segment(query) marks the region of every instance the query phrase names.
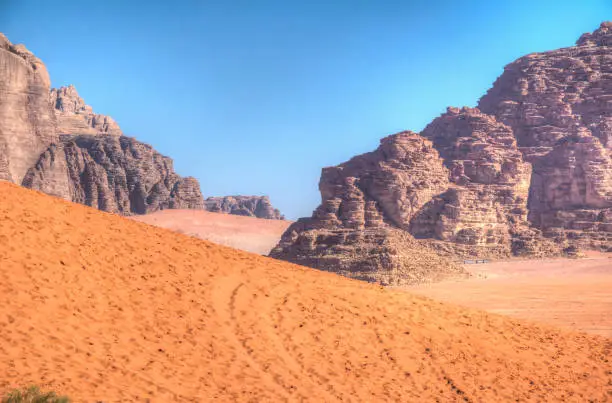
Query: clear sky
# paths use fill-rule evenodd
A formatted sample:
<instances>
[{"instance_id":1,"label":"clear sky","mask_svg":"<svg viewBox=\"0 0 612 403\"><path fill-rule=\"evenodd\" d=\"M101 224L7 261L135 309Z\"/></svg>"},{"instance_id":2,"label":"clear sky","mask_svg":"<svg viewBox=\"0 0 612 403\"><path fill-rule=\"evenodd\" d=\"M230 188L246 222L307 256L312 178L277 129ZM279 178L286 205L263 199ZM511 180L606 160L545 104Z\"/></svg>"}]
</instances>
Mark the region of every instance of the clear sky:
<instances>
[{"instance_id":1,"label":"clear sky","mask_svg":"<svg viewBox=\"0 0 612 403\"><path fill-rule=\"evenodd\" d=\"M291 219L309 215L319 202L318 183L321 167L338 164L357 154L373 150L383 136L407 129L418 131L449 106L474 106L507 64L523 54L573 45L582 33L596 29L602 20L612 20L612 0L412 1L319 0L117 1L0 0L0 29L13 43L23 43L46 63L54 86L73 84L94 111L114 117L126 134L153 145L158 151L173 158L178 173L199 179L204 196L265 194Z\"/></svg>"}]
</instances>

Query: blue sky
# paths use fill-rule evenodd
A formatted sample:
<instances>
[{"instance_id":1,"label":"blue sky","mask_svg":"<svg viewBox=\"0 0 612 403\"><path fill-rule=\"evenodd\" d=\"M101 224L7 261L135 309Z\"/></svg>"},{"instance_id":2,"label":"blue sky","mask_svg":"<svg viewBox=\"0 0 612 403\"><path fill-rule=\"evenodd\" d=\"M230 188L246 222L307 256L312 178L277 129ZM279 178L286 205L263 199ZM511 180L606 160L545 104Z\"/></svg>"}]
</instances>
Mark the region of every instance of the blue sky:
<instances>
[{"instance_id":1,"label":"blue sky","mask_svg":"<svg viewBox=\"0 0 612 403\"><path fill-rule=\"evenodd\" d=\"M507 64L523 54L573 45L582 33L596 29L601 21L612 19L612 0L552 1L367 1L363 0L293 1L238 0L200 1L72 1L0 0L0 29L13 43L23 43L46 63L54 86L74 84L83 98L97 112L113 116L126 134L148 143L174 159L178 174L198 177L204 196L239 194L266 194L290 219L309 215L319 202L318 183L321 167L338 164L357 154L373 150L383 136L406 129L418 131L449 106L474 106Z\"/></svg>"}]
</instances>

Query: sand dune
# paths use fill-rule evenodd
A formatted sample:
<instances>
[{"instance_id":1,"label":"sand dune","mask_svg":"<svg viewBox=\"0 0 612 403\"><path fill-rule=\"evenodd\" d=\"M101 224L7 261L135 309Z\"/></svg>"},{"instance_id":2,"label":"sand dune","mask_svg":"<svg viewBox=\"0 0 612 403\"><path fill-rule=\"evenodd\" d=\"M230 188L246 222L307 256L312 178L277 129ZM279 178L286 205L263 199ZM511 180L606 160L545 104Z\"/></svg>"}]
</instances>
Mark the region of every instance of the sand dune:
<instances>
[{"instance_id":1,"label":"sand dune","mask_svg":"<svg viewBox=\"0 0 612 403\"><path fill-rule=\"evenodd\" d=\"M267 255L280 239L282 234L292 222L284 220L272 220L195 210L163 210L150 214L130 217L139 221L210 241L250 252Z\"/></svg>"},{"instance_id":2,"label":"sand dune","mask_svg":"<svg viewBox=\"0 0 612 403\"><path fill-rule=\"evenodd\" d=\"M448 305L404 292L390 290L220 246L29 191L7 183L0 183L0 391L33 382L73 397L77 401L206 401L214 399L225 401L465 401L472 402L525 401L603 401L612 399L611 339L528 324L499 315Z\"/></svg>"},{"instance_id":3,"label":"sand dune","mask_svg":"<svg viewBox=\"0 0 612 403\"><path fill-rule=\"evenodd\" d=\"M447 282L411 287L410 291L445 301L540 322L544 322L574 330L582 331L612 337L612 253L591 253L586 259L517 260L464 266L475 275L470 280Z\"/></svg>"}]
</instances>

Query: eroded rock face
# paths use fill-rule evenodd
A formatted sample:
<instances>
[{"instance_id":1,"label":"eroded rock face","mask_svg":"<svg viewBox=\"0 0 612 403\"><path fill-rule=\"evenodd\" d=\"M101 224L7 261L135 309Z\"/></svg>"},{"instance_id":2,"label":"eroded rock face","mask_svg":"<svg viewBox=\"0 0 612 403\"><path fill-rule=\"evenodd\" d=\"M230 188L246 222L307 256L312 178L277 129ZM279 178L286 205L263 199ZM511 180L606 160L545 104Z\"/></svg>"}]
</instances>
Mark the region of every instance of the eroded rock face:
<instances>
[{"instance_id":1,"label":"eroded rock face","mask_svg":"<svg viewBox=\"0 0 612 403\"><path fill-rule=\"evenodd\" d=\"M210 197L205 200L204 205L207 211L215 212L268 219L277 219L282 220L284 217L279 210L274 208L271 203L268 196L227 196L223 197Z\"/></svg>"},{"instance_id":2,"label":"eroded rock face","mask_svg":"<svg viewBox=\"0 0 612 403\"><path fill-rule=\"evenodd\" d=\"M351 268L361 279L367 271L372 280L390 270L397 273L397 269L381 267L378 274L372 271L372 255L360 252L378 250L372 246L391 236L385 245L398 243L397 229L403 233L401 243L417 253L416 245L426 245L440 254L488 257L507 256L511 254L535 254L550 253L551 245L544 246L541 233L529 227L527 205L532 165L525 162L509 127L474 108L449 108L447 112L428 125L422 133L403 132L384 138L376 151L358 156L339 166L323 169L320 184L322 203L310 218L301 220L289 229L272 255L315 267L336 271L342 254L351 255ZM427 270L415 278L404 277L400 282L425 281L458 274L449 263L441 264L441 270ZM394 268L401 263L387 259ZM344 268L343 275L351 270Z\"/></svg>"},{"instance_id":3,"label":"eroded rock face","mask_svg":"<svg viewBox=\"0 0 612 403\"><path fill-rule=\"evenodd\" d=\"M278 219L284 218L270 203L268 197L243 196L208 198L205 206L197 179L190 177L182 178L173 171L172 160L158 153L150 146L123 135L118 125L111 117L94 113L92 107L86 104L73 85L50 90L50 81L44 64L23 46L11 44L5 36L0 33L0 180L8 180L59 197L110 212L128 215L147 213L162 209L202 209L263 218Z\"/></svg>"},{"instance_id":4,"label":"eroded rock face","mask_svg":"<svg viewBox=\"0 0 612 403\"><path fill-rule=\"evenodd\" d=\"M525 56L510 64L479 103L479 108L451 108L425 128L420 135L407 132L385 138L376 151L359 156L344 164L323 170L320 185L322 203L309 218L301 219L289 228L271 256L359 278L364 277L374 280L396 269L397 261L376 258L369 253L388 255L381 246L396 242L398 230L404 240L412 236L441 253L465 256L549 255L576 248L612 249L612 22L604 22L596 32L583 35L574 47Z\"/></svg>"},{"instance_id":5,"label":"eroded rock face","mask_svg":"<svg viewBox=\"0 0 612 403\"><path fill-rule=\"evenodd\" d=\"M334 272L357 279L396 285L430 281L463 274L462 270L415 239L408 232L411 221L432 198L449 188L448 171L430 141L412 132L402 132L382 139L379 148L373 152L360 155L341 165L323 169L320 185L322 204L316 209L311 218L300 219L288 228L277 247L271 251L270 256L308 266Z\"/></svg>"},{"instance_id":6,"label":"eroded rock face","mask_svg":"<svg viewBox=\"0 0 612 403\"><path fill-rule=\"evenodd\" d=\"M415 239L407 232L388 226L359 230L340 228L334 229L312 228L308 220L301 220L291 225L283 235L279 245L272 250L269 256L310 267L337 273L341 275L359 280L394 286L433 282L451 278L464 278L468 275L462 268Z\"/></svg>"},{"instance_id":7,"label":"eroded rock face","mask_svg":"<svg viewBox=\"0 0 612 403\"><path fill-rule=\"evenodd\" d=\"M197 209L205 208L197 180L193 178L182 178L174 172L172 160L158 153L150 146L125 136L62 135L58 144L52 144L26 176L23 184L27 187L106 211L128 215L133 214L144 214L166 208Z\"/></svg>"},{"instance_id":8,"label":"eroded rock face","mask_svg":"<svg viewBox=\"0 0 612 403\"><path fill-rule=\"evenodd\" d=\"M50 90L50 80L44 64L23 46L11 44L5 36L0 33L0 180L8 180L40 191L107 211L123 214L142 214L166 208L205 208L198 182L193 178L182 178L173 171L171 159L158 153L149 146L127 137L123 137L118 125L110 117L97 114L81 99L73 86Z\"/></svg>"},{"instance_id":9,"label":"eroded rock face","mask_svg":"<svg viewBox=\"0 0 612 403\"><path fill-rule=\"evenodd\" d=\"M50 96L50 102L54 109L57 119L59 134L81 134L114 135L119 136L123 134L118 125L111 117L94 113L92 107L85 104L84 100L79 96L74 86L70 86L51 89Z\"/></svg>"},{"instance_id":10,"label":"eroded rock face","mask_svg":"<svg viewBox=\"0 0 612 403\"><path fill-rule=\"evenodd\" d=\"M516 246L513 242L528 227L527 212L531 166L524 161L511 129L491 116L482 113L476 108L448 108L447 112L428 125L421 134L432 140L434 146L440 153L449 172L450 185L448 189L433 198L411 222L410 232L417 237L448 242L452 245L437 245L443 249L478 256L507 256Z\"/></svg>"},{"instance_id":11,"label":"eroded rock face","mask_svg":"<svg viewBox=\"0 0 612 403\"><path fill-rule=\"evenodd\" d=\"M43 63L22 45L12 45L4 35L0 34L0 179L21 183L26 172L37 160L39 155L53 142L57 140L55 128L56 123L53 111L48 101L50 82L48 73Z\"/></svg>"},{"instance_id":12,"label":"eroded rock face","mask_svg":"<svg viewBox=\"0 0 612 403\"><path fill-rule=\"evenodd\" d=\"M534 164L528 208L530 222L560 243L603 249L612 248L612 235L607 229L609 225L605 218L593 219L599 217L607 217L612 206L612 79L612 23L604 22L595 32L582 35L577 42L577 46L525 56L508 65L489 91L479 102L480 109L494 115L512 129L526 160Z\"/></svg>"}]
</instances>

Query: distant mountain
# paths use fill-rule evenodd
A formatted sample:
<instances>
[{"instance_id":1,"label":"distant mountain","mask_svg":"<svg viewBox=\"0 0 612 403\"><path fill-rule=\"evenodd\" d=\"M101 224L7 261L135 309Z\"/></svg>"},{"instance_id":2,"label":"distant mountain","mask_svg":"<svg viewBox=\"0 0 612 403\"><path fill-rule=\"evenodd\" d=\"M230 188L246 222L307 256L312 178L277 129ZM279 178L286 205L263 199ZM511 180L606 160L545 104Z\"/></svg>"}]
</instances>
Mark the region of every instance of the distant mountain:
<instances>
[{"instance_id":1,"label":"distant mountain","mask_svg":"<svg viewBox=\"0 0 612 403\"><path fill-rule=\"evenodd\" d=\"M206 210L213 212L217 212L268 219L273 219L284 220L285 218L278 209L275 209L267 196L227 196L223 197L210 197L206 199L204 203Z\"/></svg>"}]
</instances>

